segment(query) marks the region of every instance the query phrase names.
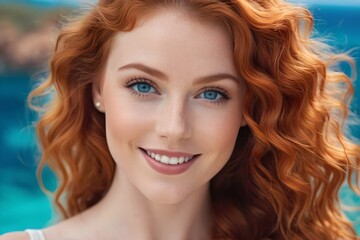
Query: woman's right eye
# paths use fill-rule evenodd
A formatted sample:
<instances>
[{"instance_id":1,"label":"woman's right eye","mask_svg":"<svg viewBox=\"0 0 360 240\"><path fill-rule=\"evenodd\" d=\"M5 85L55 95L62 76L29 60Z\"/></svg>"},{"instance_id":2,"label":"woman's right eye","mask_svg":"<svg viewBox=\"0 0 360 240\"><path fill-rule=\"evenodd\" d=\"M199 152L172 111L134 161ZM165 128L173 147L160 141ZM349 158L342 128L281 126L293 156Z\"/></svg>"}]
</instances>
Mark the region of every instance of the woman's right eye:
<instances>
[{"instance_id":1,"label":"woman's right eye","mask_svg":"<svg viewBox=\"0 0 360 240\"><path fill-rule=\"evenodd\" d=\"M157 92L155 85L156 86L152 81L144 78L134 78L136 79L132 79L124 84L125 87L131 90L131 92L138 95L143 96L150 94L158 94L158 90Z\"/></svg>"},{"instance_id":2,"label":"woman's right eye","mask_svg":"<svg viewBox=\"0 0 360 240\"><path fill-rule=\"evenodd\" d=\"M136 83L131 85L130 87L135 91L142 94L152 93L156 93L157 92L155 88L148 83L144 82L140 82L142 83Z\"/></svg>"}]
</instances>

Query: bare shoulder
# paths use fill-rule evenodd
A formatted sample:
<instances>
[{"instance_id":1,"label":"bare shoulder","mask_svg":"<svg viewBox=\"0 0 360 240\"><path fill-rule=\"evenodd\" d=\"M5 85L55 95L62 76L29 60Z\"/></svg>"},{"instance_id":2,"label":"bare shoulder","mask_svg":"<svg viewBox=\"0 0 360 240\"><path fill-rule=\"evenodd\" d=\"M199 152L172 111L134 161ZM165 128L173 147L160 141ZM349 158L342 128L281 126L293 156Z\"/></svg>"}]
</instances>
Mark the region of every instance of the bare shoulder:
<instances>
[{"instance_id":1,"label":"bare shoulder","mask_svg":"<svg viewBox=\"0 0 360 240\"><path fill-rule=\"evenodd\" d=\"M3 235L0 236L0 240L29 240L28 234L25 232L10 232L12 233L7 233Z\"/></svg>"}]
</instances>

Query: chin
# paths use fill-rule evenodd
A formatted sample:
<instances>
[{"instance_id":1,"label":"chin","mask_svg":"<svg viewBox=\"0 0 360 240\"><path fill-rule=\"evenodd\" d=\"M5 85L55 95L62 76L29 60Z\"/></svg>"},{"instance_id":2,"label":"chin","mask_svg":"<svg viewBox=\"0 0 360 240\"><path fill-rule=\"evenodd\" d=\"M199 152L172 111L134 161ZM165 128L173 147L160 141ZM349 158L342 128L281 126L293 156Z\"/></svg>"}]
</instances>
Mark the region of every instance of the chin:
<instances>
[{"instance_id":1,"label":"chin","mask_svg":"<svg viewBox=\"0 0 360 240\"><path fill-rule=\"evenodd\" d=\"M191 191L183 191L186 189L181 189L174 187L170 187L166 188L148 189L142 192L147 199L152 202L158 204L168 204L168 205L181 203L185 199L190 195L191 195Z\"/></svg>"}]
</instances>

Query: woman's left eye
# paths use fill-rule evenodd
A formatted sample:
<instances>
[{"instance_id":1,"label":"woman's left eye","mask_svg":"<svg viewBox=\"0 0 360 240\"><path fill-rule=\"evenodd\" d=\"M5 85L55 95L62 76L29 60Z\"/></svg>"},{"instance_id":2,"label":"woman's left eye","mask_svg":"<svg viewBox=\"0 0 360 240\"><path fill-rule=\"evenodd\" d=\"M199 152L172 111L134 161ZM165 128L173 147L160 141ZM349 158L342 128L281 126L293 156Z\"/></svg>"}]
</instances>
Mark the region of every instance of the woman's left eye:
<instances>
[{"instance_id":1,"label":"woman's left eye","mask_svg":"<svg viewBox=\"0 0 360 240\"><path fill-rule=\"evenodd\" d=\"M226 94L226 93L221 92L217 90L206 90L197 96L200 96L198 97L210 101L220 101L228 98Z\"/></svg>"}]
</instances>

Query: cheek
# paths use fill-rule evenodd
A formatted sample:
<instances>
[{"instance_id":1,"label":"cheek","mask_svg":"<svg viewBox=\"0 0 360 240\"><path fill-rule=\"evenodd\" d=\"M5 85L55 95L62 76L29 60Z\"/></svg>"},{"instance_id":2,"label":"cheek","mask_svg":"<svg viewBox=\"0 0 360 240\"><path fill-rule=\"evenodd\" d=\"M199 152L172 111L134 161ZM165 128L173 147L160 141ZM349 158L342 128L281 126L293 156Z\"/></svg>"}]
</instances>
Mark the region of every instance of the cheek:
<instances>
[{"instance_id":1,"label":"cheek","mask_svg":"<svg viewBox=\"0 0 360 240\"><path fill-rule=\"evenodd\" d=\"M106 129L106 135L110 152L116 161L122 156L129 154L128 151L132 149L135 141L148 132L151 127L152 120L150 115L148 106L144 106L140 104L136 104L131 101L128 96L113 93L108 91L107 96L105 93L104 103L105 107Z\"/></svg>"},{"instance_id":2,"label":"cheek","mask_svg":"<svg viewBox=\"0 0 360 240\"><path fill-rule=\"evenodd\" d=\"M235 143L237 137L238 131L241 125L241 114L240 110L226 109L212 113L199 113L197 117L199 120L197 123L197 127L199 134L199 136L206 145L208 151L212 152L217 151L224 151L226 150L231 151Z\"/></svg>"},{"instance_id":3,"label":"cheek","mask_svg":"<svg viewBox=\"0 0 360 240\"><path fill-rule=\"evenodd\" d=\"M202 143L204 149L206 153L206 167L199 168L199 175L205 175L211 178L224 166L229 159L233 151L240 126L241 120L241 115L240 111L219 111L218 113L209 115L202 114L201 120L197 124L198 134L197 141Z\"/></svg>"},{"instance_id":4,"label":"cheek","mask_svg":"<svg viewBox=\"0 0 360 240\"><path fill-rule=\"evenodd\" d=\"M142 116L142 115L138 108L131 108L131 106L124 104L116 104L112 103L112 104L107 105L106 111L105 116L106 114L106 126L109 133L115 133L120 136L136 135L136 131L140 128L143 127L146 122Z\"/></svg>"}]
</instances>

